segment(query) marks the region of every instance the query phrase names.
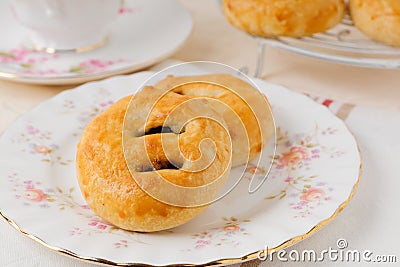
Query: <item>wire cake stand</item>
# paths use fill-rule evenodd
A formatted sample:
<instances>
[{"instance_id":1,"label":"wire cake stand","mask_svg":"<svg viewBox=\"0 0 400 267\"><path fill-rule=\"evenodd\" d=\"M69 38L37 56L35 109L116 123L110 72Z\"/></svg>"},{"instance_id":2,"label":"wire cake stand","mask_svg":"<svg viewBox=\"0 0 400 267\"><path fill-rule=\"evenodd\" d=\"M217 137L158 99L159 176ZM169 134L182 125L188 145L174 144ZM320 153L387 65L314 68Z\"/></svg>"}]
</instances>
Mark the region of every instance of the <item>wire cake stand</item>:
<instances>
[{"instance_id":1,"label":"wire cake stand","mask_svg":"<svg viewBox=\"0 0 400 267\"><path fill-rule=\"evenodd\" d=\"M265 46L268 45L303 55L338 63L364 67L388 69L400 69L400 48L391 47L374 41L362 33L354 26L350 16L346 15L340 24L333 28L323 33L315 34L309 37L297 38L285 37L269 38L265 38L254 36L258 43L258 58L255 73L255 77L260 77L263 70Z\"/></svg>"}]
</instances>

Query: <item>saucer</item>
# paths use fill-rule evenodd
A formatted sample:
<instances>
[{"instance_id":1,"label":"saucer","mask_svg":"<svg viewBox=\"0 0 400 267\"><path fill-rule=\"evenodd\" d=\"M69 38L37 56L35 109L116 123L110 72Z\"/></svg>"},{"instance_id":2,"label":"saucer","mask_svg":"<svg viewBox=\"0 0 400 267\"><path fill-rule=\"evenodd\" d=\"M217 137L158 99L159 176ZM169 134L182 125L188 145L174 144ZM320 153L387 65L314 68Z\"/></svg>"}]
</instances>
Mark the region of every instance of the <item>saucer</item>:
<instances>
[{"instance_id":1,"label":"saucer","mask_svg":"<svg viewBox=\"0 0 400 267\"><path fill-rule=\"evenodd\" d=\"M169 57L180 48L188 37L192 29L192 20L188 11L176 0L122 0L119 12L119 16L111 28L108 40L103 46L87 52L46 53L45 51L38 51L28 37L29 32L24 28L13 18L12 13L6 1L0 1L0 21L4 26L2 32L2 41L0 45L0 79L36 84L66 84L81 83L114 75L136 71L148 67Z\"/></svg>"},{"instance_id":2,"label":"saucer","mask_svg":"<svg viewBox=\"0 0 400 267\"><path fill-rule=\"evenodd\" d=\"M85 84L73 90L66 91L40 105L30 112L24 115L9 128L0 139L0 214L15 228L23 234L52 250L83 260L116 266L145 265L163 266L227 265L257 258L264 249L281 249L298 242L316 232L336 217L351 200L360 181L361 159L356 140L344 123L323 106L303 95L292 92L281 86L255 80L259 88L268 98L274 112L277 129L277 152L273 158L273 166L267 180L259 190L252 194L247 193L251 178L262 179L266 173L265 166L257 167L254 163L249 165L243 178L236 188L224 198L214 203L203 213L186 224L170 230L151 233L140 233L124 231L106 222L94 214L86 204L80 192L76 176L75 160L76 146L85 127L89 121L122 97L133 94L142 83L154 73L141 72L127 76L122 76ZM232 169L230 175L236 177L240 174L240 167Z\"/></svg>"}]
</instances>

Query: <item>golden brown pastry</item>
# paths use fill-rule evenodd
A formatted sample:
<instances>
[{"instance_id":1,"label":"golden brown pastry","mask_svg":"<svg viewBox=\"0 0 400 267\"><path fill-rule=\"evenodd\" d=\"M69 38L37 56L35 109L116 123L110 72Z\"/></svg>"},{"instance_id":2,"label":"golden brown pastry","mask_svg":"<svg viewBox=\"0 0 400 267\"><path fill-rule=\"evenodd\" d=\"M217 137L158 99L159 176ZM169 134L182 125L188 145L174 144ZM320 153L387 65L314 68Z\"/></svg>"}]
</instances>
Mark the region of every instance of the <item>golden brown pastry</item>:
<instances>
[{"instance_id":1,"label":"golden brown pastry","mask_svg":"<svg viewBox=\"0 0 400 267\"><path fill-rule=\"evenodd\" d=\"M186 115L196 114L196 104L206 108L208 104L206 100L176 111L178 116L172 116L176 119L168 121L167 117L175 109L191 98L171 92L161 99L150 113L146 113L160 95L158 90L152 87L146 87L136 95L133 104L129 105L130 97L123 98L90 122L83 134L78 146L77 157L77 168L79 184L83 195L91 209L99 216L118 227L128 230L147 232L163 230L183 224L192 219L205 209L207 205L192 208L182 207L165 204L165 199L157 200L141 189L151 190L157 188L152 192L162 197L172 196L171 201L181 201L189 205L215 198L229 174L231 158L231 148L228 134L223 124L202 118L195 119L185 124ZM158 175L162 175L164 179L174 184L191 189L198 186L213 184L211 188L198 194L184 195L174 198L174 191L163 192L164 188L158 186ZM199 144L206 138L212 139L215 145ZM209 107L208 116L221 118ZM124 124L125 113L127 117ZM126 152L124 156L123 145Z\"/></svg>"},{"instance_id":2,"label":"golden brown pastry","mask_svg":"<svg viewBox=\"0 0 400 267\"><path fill-rule=\"evenodd\" d=\"M256 157L274 134L274 125L272 116L272 112L266 98L263 99L261 94L251 85L244 81L231 75L225 74L211 74L213 75L193 76L184 76L178 77L170 76L156 84L156 87L165 90L175 89L173 91L185 96L198 97L208 97L213 98L224 103L233 110L240 120L235 120L231 112L225 111L218 107L214 107L223 117L228 126L232 141L233 148L232 155L232 166L237 166L248 162ZM244 127L245 132L240 131ZM234 89L231 92L228 88Z\"/></svg>"},{"instance_id":3,"label":"golden brown pastry","mask_svg":"<svg viewBox=\"0 0 400 267\"><path fill-rule=\"evenodd\" d=\"M355 26L371 38L389 45L400 47L400 0L350 0L349 5L352 18Z\"/></svg>"},{"instance_id":4,"label":"golden brown pastry","mask_svg":"<svg viewBox=\"0 0 400 267\"><path fill-rule=\"evenodd\" d=\"M236 27L251 34L268 37L287 36L298 37L307 36L330 29L341 21L344 15L345 5L343 0L223 0L223 10L229 22Z\"/></svg>"}]
</instances>

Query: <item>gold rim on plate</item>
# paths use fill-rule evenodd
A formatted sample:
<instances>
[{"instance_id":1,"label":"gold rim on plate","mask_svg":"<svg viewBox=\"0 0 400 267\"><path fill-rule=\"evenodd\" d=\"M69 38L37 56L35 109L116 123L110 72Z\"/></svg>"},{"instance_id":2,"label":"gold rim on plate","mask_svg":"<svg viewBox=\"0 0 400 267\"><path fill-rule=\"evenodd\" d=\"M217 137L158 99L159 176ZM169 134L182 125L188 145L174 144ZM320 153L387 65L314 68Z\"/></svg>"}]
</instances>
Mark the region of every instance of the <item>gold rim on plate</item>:
<instances>
[{"instance_id":1,"label":"gold rim on plate","mask_svg":"<svg viewBox=\"0 0 400 267\"><path fill-rule=\"evenodd\" d=\"M87 52L98 48L101 47L107 43L109 39L109 37L105 37L100 41L96 43L83 47L76 48L70 49L59 49L48 47L42 47L38 45L35 45L33 46L34 50L39 51L43 51L49 54L60 53L78 53Z\"/></svg>"},{"instance_id":2,"label":"gold rim on plate","mask_svg":"<svg viewBox=\"0 0 400 267\"><path fill-rule=\"evenodd\" d=\"M296 236L288 240L273 248L268 248L268 255L272 250L280 250L286 248L299 242L317 232L338 216L353 198L361 180L362 172L362 160L360 148L356 138L348 128L348 126L343 122L347 129L352 135L357 144L357 146L360 158L359 176L356 182L353 186L352 190L349 196L335 211L330 217L321 221L304 234ZM82 256L66 249L50 245L38 237L23 230L16 222L9 218L0 210L0 215L14 228L19 232L49 249L74 258L81 260L95 263L106 264L112 266L129 266L133 265L144 266L155 266L147 264L131 262L125 263L120 263L108 260L102 258ZM265 253L264 248L241 257L235 258L229 258L217 260L201 264L177 264L165 265L169 267L176 266L183 267L206 266L218 266L236 264L252 260L256 260L261 253Z\"/></svg>"}]
</instances>

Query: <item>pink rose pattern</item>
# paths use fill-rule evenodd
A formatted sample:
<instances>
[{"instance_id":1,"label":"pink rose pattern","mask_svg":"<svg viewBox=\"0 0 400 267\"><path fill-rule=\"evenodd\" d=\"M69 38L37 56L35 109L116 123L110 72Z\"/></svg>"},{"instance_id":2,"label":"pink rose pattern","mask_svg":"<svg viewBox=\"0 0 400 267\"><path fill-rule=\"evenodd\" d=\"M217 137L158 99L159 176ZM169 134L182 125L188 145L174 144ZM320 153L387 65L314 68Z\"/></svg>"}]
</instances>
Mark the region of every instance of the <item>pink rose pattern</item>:
<instances>
[{"instance_id":1,"label":"pink rose pattern","mask_svg":"<svg viewBox=\"0 0 400 267\"><path fill-rule=\"evenodd\" d=\"M42 190L38 189L26 189L24 193L24 198L30 201L35 202L39 202L46 201L47 199L47 197Z\"/></svg>"},{"instance_id":2,"label":"pink rose pattern","mask_svg":"<svg viewBox=\"0 0 400 267\"><path fill-rule=\"evenodd\" d=\"M14 194L16 199L20 201L26 206L36 205L40 208L48 208L51 206L48 204L55 201L54 192L53 188L43 188L41 181L25 180L21 179L17 173L14 173L8 176L8 181L13 184L12 190Z\"/></svg>"},{"instance_id":3,"label":"pink rose pattern","mask_svg":"<svg viewBox=\"0 0 400 267\"><path fill-rule=\"evenodd\" d=\"M124 59L112 60L89 59L82 62L75 66L73 66L69 69L68 73L88 74L92 74L104 71L110 68L110 67L119 63L125 62L125 60Z\"/></svg>"},{"instance_id":4,"label":"pink rose pattern","mask_svg":"<svg viewBox=\"0 0 400 267\"><path fill-rule=\"evenodd\" d=\"M118 12L120 15L131 14L132 14L138 11L140 9L138 8L133 8L126 5L126 1L124 0L120 0L120 7Z\"/></svg>"},{"instance_id":5,"label":"pink rose pattern","mask_svg":"<svg viewBox=\"0 0 400 267\"><path fill-rule=\"evenodd\" d=\"M48 163L54 165L68 165L75 161L72 159L65 159L59 150L59 146L53 140L53 132L41 129L32 123L30 123L25 126L25 130L16 137L11 140L13 142L21 145L21 151L29 154L33 156L40 157L42 162ZM77 118L79 126L78 130L83 131L87 124L96 116L111 106L115 102L112 100L108 100L112 94L106 89L104 88L99 90L97 94L94 96L92 105L87 107L78 114ZM66 99L62 105L61 113L69 113L73 112L77 109L77 105L74 99ZM81 132L77 133L73 133L75 137L80 136Z\"/></svg>"},{"instance_id":6,"label":"pink rose pattern","mask_svg":"<svg viewBox=\"0 0 400 267\"><path fill-rule=\"evenodd\" d=\"M249 234L246 229L245 224L251 221L247 219L241 220L235 217L227 218L222 216L222 220L224 221L224 226L211 229L209 231L193 234L192 237L194 240L193 248L186 249L186 251L199 250L209 246L213 246L216 247L224 245L236 246L240 244L240 238Z\"/></svg>"},{"instance_id":7,"label":"pink rose pattern","mask_svg":"<svg viewBox=\"0 0 400 267\"><path fill-rule=\"evenodd\" d=\"M55 164L64 165L68 165L74 161L71 159L65 159L62 155L58 154L59 146L55 144L52 138L52 133L48 131L42 130L32 124L28 124L25 128L25 131L20 133L20 135L11 140L15 143L21 145L21 151L26 152L36 157L40 157L42 162L48 163L53 165Z\"/></svg>"},{"instance_id":8,"label":"pink rose pattern","mask_svg":"<svg viewBox=\"0 0 400 267\"><path fill-rule=\"evenodd\" d=\"M311 165L322 157L337 158L343 156L345 152L323 146L318 141L317 135L327 136L337 134L337 129L328 128L322 130L316 125L314 132L310 134L298 134L290 136L279 128L277 130L278 150L273 162L273 167L270 173L269 179L283 179L284 187L278 193L266 197L267 200L280 199L288 197L295 199L288 204L294 212L294 218L304 218L312 214L312 211L325 202L332 199L331 192L335 189L323 182L323 177L318 177L318 175L305 175L303 170L307 171L311 169Z\"/></svg>"},{"instance_id":9,"label":"pink rose pattern","mask_svg":"<svg viewBox=\"0 0 400 267\"><path fill-rule=\"evenodd\" d=\"M16 200L21 202L25 206L35 206L42 209L54 208L63 211L67 209L71 210L72 209L87 220L87 224L86 227L74 227L68 232L71 237L76 236L111 233L117 236L124 237L125 239L119 241L119 245L115 245L115 248L124 247L128 247L131 242L145 243L138 238L139 234L129 232L128 236L125 231L103 220L92 213L88 205L79 205L74 199L72 194L75 190L75 187L64 189L58 187L54 188L47 188L43 186L39 179L36 181L23 179L18 173L14 173L8 176L8 181L13 185L12 190L14 192Z\"/></svg>"},{"instance_id":10,"label":"pink rose pattern","mask_svg":"<svg viewBox=\"0 0 400 267\"><path fill-rule=\"evenodd\" d=\"M114 248L128 248L129 246L129 244L127 240L121 240L118 242L114 243Z\"/></svg>"},{"instance_id":11,"label":"pink rose pattern","mask_svg":"<svg viewBox=\"0 0 400 267\"><path fill-rule=\"evenodd\" d=\"M0 63L10 64L17 68L17 73L22 75L29 76L54 77L55 76L72 76L80 74L92 74L105 71L109 69L113 66L125 62L125 59L95 59L87 59L73 66L62 69L50 67L51 63L61 59L63 55L55 53L51 54L41 51L37 51L33 49L22 46L23 47L15 48L5 51L0 50Z\"/></svg>"}]
</instances>

